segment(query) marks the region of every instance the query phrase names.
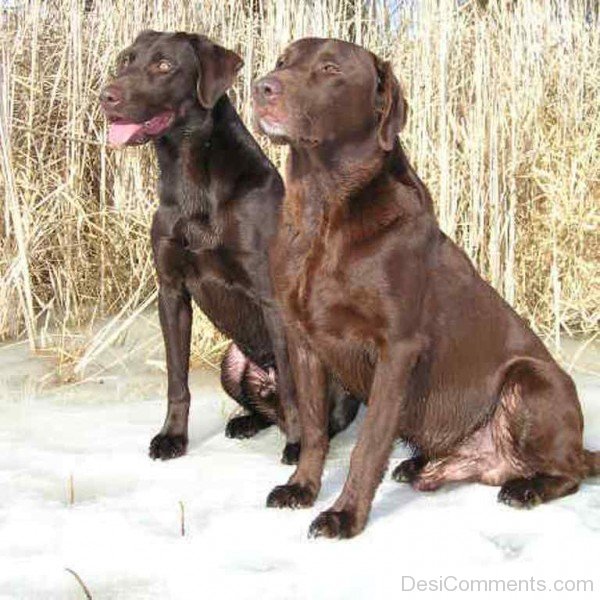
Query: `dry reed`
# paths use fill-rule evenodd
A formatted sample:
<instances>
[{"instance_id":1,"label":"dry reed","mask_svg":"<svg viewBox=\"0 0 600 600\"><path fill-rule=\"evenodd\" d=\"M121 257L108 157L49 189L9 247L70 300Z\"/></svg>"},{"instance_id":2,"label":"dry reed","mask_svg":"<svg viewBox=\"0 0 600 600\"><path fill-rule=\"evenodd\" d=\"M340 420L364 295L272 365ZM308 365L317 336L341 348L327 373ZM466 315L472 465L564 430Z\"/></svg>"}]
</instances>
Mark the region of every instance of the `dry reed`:
<instances>
[{"instance_id":1,"label":"dry reed","mask_svg":"<svg viewBox=\"0 0 600 600\"><path fill-rule=\"evenodd\" d=\"M246 63L231 95L244 118L249 122L251 79L271 68L279 51L291 40L307 35L332 36L355 41L392 60L404 86L411 112L403 138L416 168L433 192L442 228L464 247L480 270L539 332L557 342L560 334L597 334L600 302L599 259L600 141L600 28L594 4L583 0L523 0L519 2L483 2L363 0L206 0L199 2L96 0L31 0L25 8L0 11L0 338L27 337L32 348L53 350L80 375L96 355L122 335L134 318L153 304L156 290L147 230L156 201L156 169L150 147L117 152L106 147L105 124L97 104L98 92L109 75L116 53L143 29L200 31L241 53ZM224 342L201 314L195 324L195 355L212 361ZM285 152L260 139L270 156L281 166Z\"/></svg>"}]
</instances>

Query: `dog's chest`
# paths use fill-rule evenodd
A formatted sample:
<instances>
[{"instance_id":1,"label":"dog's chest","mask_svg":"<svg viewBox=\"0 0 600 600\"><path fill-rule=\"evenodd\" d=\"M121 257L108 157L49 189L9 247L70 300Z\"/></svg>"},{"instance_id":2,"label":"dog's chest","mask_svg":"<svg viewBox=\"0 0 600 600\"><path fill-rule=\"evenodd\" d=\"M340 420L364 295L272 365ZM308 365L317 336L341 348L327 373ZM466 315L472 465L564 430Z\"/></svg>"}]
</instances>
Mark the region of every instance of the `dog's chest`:
<instances>
[{"instance_id":1,"label":"dog's chest","mask_svg":"<svg viewBox=\"0 0 600 600\"><path fill-rule=\"evenodd\" d=\"M223 235L223 226L220 219L209 214L200 213L192 216L181 215L174 225L173 231L176 239L180 240L181 245L189 252L194 253L213 250L217 249L221 243Z\"/></svg>"},{"instance_id":2,"label":"dog's chest","mask_svg":"<svg viewBox=\"0 0 600 600\"><path fill-rule=\"evenodd\" d=\"M160 188L161 205L169 208L169 236L189 251L208 250L218 246L223 234L223 217L219 209L217 200L213 197L209 187L201 185L191 177L189 171L184 164L179 163L161 177Z\"/></svg>"},{"instance_id":3,"label":"dog's chest","mask_svg":"<svg viewBox=\"0 0 600 600\"><path fill-rule=\"evenodd\" d=\"M310 243L300 239L290 245L285 284L281 290L289 320L294 324L298 332L352 390L362 394L368 389L382 329L380 300L377 290L364 285L359 266L351 260L350 253L339 246L334 237L327 239L313 238Z\"/></svg>"},{"instance_id":4,"label":"dog's chest","mask_svg":"<svg viewBox=\"0 0 600 600\"><path fill-rule=\"evenodd\" d=\"M187 289L196 304L221 332L232 338L251 356L264 362L263 352L270 352L270 342L267 335L262 312L251 273L247 264L247 255L227 238L230 243L225 243L221 227L213 225L210 219L197 216L190 218L176 207L160 207L153 228L155 263L161 286Z\"/></svg>"},{"instance_id":5,"label":"dog's chest","mask_svg":"<svg viewBox=\"0 0 600 600\"><path fill-rule=\"evenodd\" d=\"M227 228L235 227L235 220L228 219L226 213L227 209L215 189L204 161L199 156L193 161L188 150L185 146L178 158L167 162L167 166L161 169L160 190L161 205L157 214L156 227L153 235L159 242L159 246L167 245L170 249L169 256L174 255L175 260L161 261L159 252L157 263L158 270L171 277L177 274L188 279L198 277L204 278L210 273L226 274L232 271L232 263L236 263L237 250L235 242L236 238Z\"/></svg>"},{"instance_id":6,"label":"dog's chest","mask_svg":"<svg viewBox=\"0 0 600 600\"><path fill-rule=\"evenodd\" d=\"M326 255L322 264L314 265L313 273L305 271L290 293L290 302L297 328L300 334L328 366L353 393L366 397L370 388L378 351L380 326L377 315L376 297L367 290L362 288L344 268L333 268L327 264Z\"/></svg>"}]
</instances>

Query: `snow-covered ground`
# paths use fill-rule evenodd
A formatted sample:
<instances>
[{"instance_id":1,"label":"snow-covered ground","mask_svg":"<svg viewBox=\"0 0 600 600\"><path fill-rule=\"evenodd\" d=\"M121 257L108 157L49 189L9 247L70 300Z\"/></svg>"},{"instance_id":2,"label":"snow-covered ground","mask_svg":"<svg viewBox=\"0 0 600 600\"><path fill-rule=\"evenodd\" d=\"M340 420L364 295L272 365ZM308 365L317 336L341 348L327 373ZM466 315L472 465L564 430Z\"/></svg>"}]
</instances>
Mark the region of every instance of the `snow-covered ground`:
<instances>
[{"instance_id":1,"label":"snow-covered ground","mask_svg":"<svg viewBox=\"0 0 600 600\"><path fill-rule=\"evenodd\" d=\"M48 359L30 357L25 345L0 348L0 598L21 599L86 598L69 567L80 575L95 599L189 599L396 598L412 590L416 597L440 596L439 592L416 592L418 578L460 589L466 579L491 579L490 589L514 589L509 585L553 587L556 580L593 580L595 597L600 589L600 480L586 480L578 494L524 513L496 503L497 489L480 485L452 485L433 493L419 493L386 477L377 494L368 528L360 537L347 541L309 540L305 534L313 517L332 502L342 487L356 433L356 425L333 441L319 500L313 509L292 512L265 508L265 499L272 486L285 482L292 468L279 463L283 439L274 428L242 443L224 438L224 423L234 407L219 388L216 373L196 369L193 374L190 444L188 456L169 462L152 462L147 456L148 442L161 424L165 408L165 374L136 356L85 384L40 389L39 379L52 368ZM574 372L586 416L586 441L589 448L600 449L600 378L589 372L600 364L588 351L576 360L584 372ZM398 444L391 465L408 453ZM185 536L181 535L181 501L185 515Z\"/></svg>"}]
</instances>

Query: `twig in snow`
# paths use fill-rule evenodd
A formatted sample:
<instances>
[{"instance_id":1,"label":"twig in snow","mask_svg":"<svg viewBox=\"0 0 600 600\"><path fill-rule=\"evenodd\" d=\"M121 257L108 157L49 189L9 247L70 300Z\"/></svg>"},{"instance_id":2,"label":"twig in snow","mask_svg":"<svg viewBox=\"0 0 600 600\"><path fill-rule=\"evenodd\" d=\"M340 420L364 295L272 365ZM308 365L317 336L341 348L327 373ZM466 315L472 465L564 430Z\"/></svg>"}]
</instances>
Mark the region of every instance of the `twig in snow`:
<instances>
[{"instance_id":1,"label":"twig in snow","mask_svg":"<svg viewBox=\"0 0 600 600\"><path fill-rule=\"evenodd\" d=\"M93 600L92 595L88 588L83 581L79 575L73 570L69 568L64 569L73 575L77 581L80 585L87 599L88 600Z\"/></svg>"},{"instance_id":2,"label":"twig in snow","mask_svg":"<svg viewBox=\"0 0 600 600\"><path fill-rule=\"evenodd\" d=\"M184 505L182 501L179 501L180 513L180 525L181 537L185 536L185 510Z\"/></svg>"},{"instance_id":3,"label":"twig in snow","mask_svg":"<svg viewBox=\"0 0 600 600\"><path fill-rule=\"evenodd\" d=\"M69 505L73 505L75 500L74 481L73 474L71 473L69 477Z\"/></svg>"}]
</instances>

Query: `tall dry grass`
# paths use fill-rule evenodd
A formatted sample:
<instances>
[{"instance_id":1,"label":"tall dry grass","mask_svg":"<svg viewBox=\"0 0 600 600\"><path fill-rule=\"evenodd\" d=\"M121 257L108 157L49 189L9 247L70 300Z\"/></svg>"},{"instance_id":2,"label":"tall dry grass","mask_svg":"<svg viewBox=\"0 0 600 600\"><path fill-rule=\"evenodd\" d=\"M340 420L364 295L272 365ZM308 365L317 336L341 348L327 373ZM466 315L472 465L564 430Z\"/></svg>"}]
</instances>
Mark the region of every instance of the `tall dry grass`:
<instances>
[{"instance_id":1,"label":"tall dry grass","mask_svg":"<svg viewBox=\"0 0 600 600\"><path fill-rule=\"evenodd\" d=\"M156 292L148 237L149 222L156 203L156 170L150 148L113 152L105 146L105 125L97 103L98 92L109 75L116 53L144 28L203 32L241 54L246 61L232 95L243 117L249 121L251 79L271 68L279 51L292 39L308 35L331 36L355 41L392 60L405 88L411 112L403 138L414 164L434 195L442 228L465 248L483 274L540 333L557 341L560 333L597 334L600 302L599 259L600 147L600 29L593 3L583 0L528 0L487 3L424 0L420 2L341 0L205 0L200 2L97 0L87 3L76 0L30 0L26 9L5 11L0 18L0 204L0 338L27 338L32 348L53 350L81 373L106 346L114 342L143 310L152 307ZM210 358L224 343L200 314L196 323L196 354ZM262 144L279 166L286 151Z\"/></svg>"}]
</instances>

